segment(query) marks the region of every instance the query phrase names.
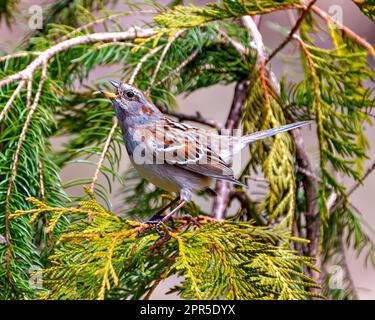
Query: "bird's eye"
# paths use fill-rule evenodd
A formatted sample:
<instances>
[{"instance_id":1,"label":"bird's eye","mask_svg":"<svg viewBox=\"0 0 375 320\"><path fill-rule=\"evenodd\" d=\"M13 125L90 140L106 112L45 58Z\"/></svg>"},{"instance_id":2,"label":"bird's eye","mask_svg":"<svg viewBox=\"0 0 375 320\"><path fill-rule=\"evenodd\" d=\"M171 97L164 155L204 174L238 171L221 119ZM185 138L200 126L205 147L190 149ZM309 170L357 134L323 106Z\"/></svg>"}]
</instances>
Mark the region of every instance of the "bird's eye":
<instances>
[{"instance_id":1,"label":"bird's eye","mask_svg":"<svg viewBox=\"0 0 375 320\"><path fill-rule=\"evenodd\" d=\"M129 98L135 97L133 96L135 95L134 92L130 91L129 91L125 93L127 94L125 95Z\"/></svg>"}]
</instances>

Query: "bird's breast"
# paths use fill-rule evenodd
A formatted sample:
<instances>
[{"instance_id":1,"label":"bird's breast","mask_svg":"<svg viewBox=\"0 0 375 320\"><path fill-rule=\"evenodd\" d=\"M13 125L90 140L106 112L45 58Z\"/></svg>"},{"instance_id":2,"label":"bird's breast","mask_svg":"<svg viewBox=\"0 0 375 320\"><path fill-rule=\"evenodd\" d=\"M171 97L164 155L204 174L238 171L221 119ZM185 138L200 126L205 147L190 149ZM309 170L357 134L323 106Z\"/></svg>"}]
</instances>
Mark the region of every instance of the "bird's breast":
<instances>
[{"instance_id":1,"label":"bird's breast","mask_svg":"<svg viewBox=\"0 0 375 320\"><path fill-rule=\"evenodd\" d=\"M131 161L134 167L139 173L143 177L149 181L156 186L169 192L173 192L178 193L183 189L188 189L192 191L197 191L202 190L210 186L212 182L212 178L204 176L170 164L136 164L131 157Z\"/></svg>"}]
</instances>

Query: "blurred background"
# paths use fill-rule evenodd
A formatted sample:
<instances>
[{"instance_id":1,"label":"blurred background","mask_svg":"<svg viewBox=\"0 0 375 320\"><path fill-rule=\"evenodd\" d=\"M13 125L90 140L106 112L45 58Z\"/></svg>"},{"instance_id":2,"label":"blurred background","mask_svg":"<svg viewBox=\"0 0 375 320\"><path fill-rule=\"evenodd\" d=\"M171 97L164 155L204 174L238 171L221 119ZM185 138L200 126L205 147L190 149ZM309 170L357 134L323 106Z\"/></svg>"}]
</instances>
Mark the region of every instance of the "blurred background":
<instances>
[{"instance_id":1,"label":"blurred background","mask_svg":"<svg viewBox=\"0 0 375 320\"><path fill-rule=\"evenodd\" d=\"M225 122L233 97L234 85L216 86L205 89L201 89L186 97L178 97L178 105L181 112L192 115L198 111L204 116L221 122ZM339 16L344 24L372 44L375 44L375 24L369 19L349 0L322 0L317 2L317 5L331 14ZM53 1L41 1L37 0L29 1L19 1L19 13L16 20L11 26L7 26L3 19L0 25L0 49L9 52L19 45L26 34L30 32L28 21L30 17L29 8L33 5L38 5L45 9ZM354 282L360 299L375 299L375 270L370 267L366 268L362 256L356 256L353 252L347 251L347 258ZM357 189L350 198L354 206L358 208L368 224L368 229L375 229L375 175L374 173L365 180L365 185ZM284 27L290 29L290 22L293 17L283 11L263 16L260 28L264 42L270 50L277 47L284 37L277 29ZM298 64L294 64L293 57L295 53L292 45L287 45L279 56L272 60L272 68L278 78L284 74L290 79L300 80L301 72ZM65 167L61 180L66 181L88 175L93 172L94 168L84 165L75 164ZM318 164L318 152L314 126L302 129L308 151L315 164ZM94 81L109 79L118 80L116 73L118 67L112 66L111 68L101 67L92 72L85 83L92 85ZM166 290L171 287L171 282L180 281L174 278L161 283L150 298L167 299L176 298L176 295L165 295ZM123 18L122 23L123 27L136 25L142 26L151 18L146 16L130 16ZM375 136L375 128L368 126L366 130L368 139L372 147L369 153L370 158L364 164L365 169L375 157L375 145L373 141ZM194 200L205 210L211 208L212 204L195 196ZM66 137L53 139L53 147L58 148L66 141ZM246 163L246 152L236 162L235 171L241 167L241 163ZM107 8L117 10L127 10L127 6L119 1L117 5ZM125 151L121 172L125 172L129 164L127 156ZM116 195L120 189L114 185L113 196L113 205L116 209ZM73 194L82 194L81 188L67 190ZM197 5L202 5L210 1L185 1L185 3L193 2ZM347 180L344 184L349 187L353 185L353 181ZM375 242L375 231L370 231L371 237ZM322 46L329 48L331 43L322 43ZM232 213L237 209L235 203L231 208ZM158 1L164 5L171 1ZM247 191L251 193L255 190L251 188ZM371 65L375 65L374 59Z\"/></svg>"}]
</instances>

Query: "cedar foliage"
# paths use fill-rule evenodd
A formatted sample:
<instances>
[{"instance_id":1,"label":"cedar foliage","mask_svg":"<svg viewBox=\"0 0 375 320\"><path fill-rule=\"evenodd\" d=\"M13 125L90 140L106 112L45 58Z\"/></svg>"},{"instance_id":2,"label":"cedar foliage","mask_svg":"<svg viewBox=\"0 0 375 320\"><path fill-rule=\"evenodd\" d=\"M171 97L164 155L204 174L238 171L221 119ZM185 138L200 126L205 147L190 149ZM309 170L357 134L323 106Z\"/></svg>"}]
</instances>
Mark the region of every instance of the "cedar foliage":
<instances>
[{"instance_id":1,"label":"cedar foliage","mask_svg":"<svg viewBox=\"0 0 375 320\"><path fill-rule=\"evenodd\" d=\"M0 81L23 70L50 48L69 40L94 34L97 26L104 26L104 33L114 32L118 34L133 30L124 25L124 16L152 10L152 21L144 29L152 28L150 35L139 38L140 30L127 40L98 40L82 41L50 55L35 68L29 78L19 78L0 85L0 298L85 299L101 299L148 298L159 283L173 274L181 276L183 282L170 290L188 299L304 299L313 297L352 298L356 295L347 272L342 290L330 290L325 271L318 277L311 243L318 242L322 271L337 261L345 261L345 248L352 247L359 253L366 249L366 259L375 265L374 246L364 228L364 222L349 202L348 191L337 177L346 175L358 182L362 181L364 160L369 146L364 131L364 122L371 123L371 112L374 106L373 93L366 84L373 81L374 73L368 61L369 53L374 55L374 49L357 35L338 29L336 24L311 6L304 16L296 33L288 40L295 43L300 53L299 61L304 71L304 79L299 82L274 79L270 64L253 41L255 35L241 23L244 16L263 15L276 11L292 10L303 15L302 1L248 0L224 0L202 6L173 1L165 8L153 0L143 4L128 3L129 12L112 12L105 8L111 1L62 1L55 2L46 12L43 29L31 33L9 57L0 57ZM217 221L191 202L164 230L165 236L160 238L152 226L139 223L172 198L131 171L119 173L119 163L124 156L122 138L109 103L94 92L107 86L104 81L97 81L79 91L74 84L83 82L97 66L118 66L117 78L135 81L139 88L148 92L154 102L170 113L176 108L176 96L217 84L247 82L242 121L244 132L263 130L293 121L312 119L316 121L320 163L318 172L299 171L294 136L286 133L249 145L250 159L241 176L241 180L261 169L267 182L263 200L258 203L247 196L236 216ZM99 184L95 175L63 183L60 178L61 170L73 163L90 166L106 178L107 183ZM308 208L311 201L316 202L317 236L308 238ZM126 209L115 214L111 203L113 183L122 185L121 200ZM18 1L5 1L0 17L10 22ZM30 281L30 271L40 267L44 287L36 289ZM333 47L325 50L318 45L317 36L323 27ZM68 135L69 141L58 151L51 146L51 138ZM86 189L79 198L67 193L72 186L82 186ZM304 186L306 181L312 184L318 198L310 199ZM236 188L233 195L244 195L244 190ZM360 6L371 12L363 1L355 1Z\"/></svg>"}]
</instances>

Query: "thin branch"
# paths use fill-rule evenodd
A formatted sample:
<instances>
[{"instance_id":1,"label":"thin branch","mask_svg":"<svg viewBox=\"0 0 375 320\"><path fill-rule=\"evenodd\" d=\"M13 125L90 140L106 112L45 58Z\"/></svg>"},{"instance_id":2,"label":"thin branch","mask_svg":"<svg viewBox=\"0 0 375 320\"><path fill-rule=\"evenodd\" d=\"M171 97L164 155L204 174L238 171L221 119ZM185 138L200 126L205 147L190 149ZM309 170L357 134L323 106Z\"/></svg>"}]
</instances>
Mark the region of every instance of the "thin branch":
<instances>
[{"instance_id":1,"label":"thin branch","mask_svg":"<svg viewBox=\"0 0 375 320\"><path fill-rule=\"evenodd\" d=\"M146 91L145 90L146 95L150 95L149 94L153 85L160 70L162 64L165 58L165 57L174 41L186 31L184 30L180 30L175 33L175 34L168 42L165 46L163 51L159 59L156 67L151 78L150 84L149 85Z\"/></svg>"},{"instance_id":2,"label":"thin branch","mask_svg":"<svg viewBox=\"0 0 375 320\"><path fill-rule=\"evenodd\" d=\"M141 10L143 11L131 12L124 12L118 13L103 17L79 27L67 34L62 37L61 38L58 42L60 42L64 41L68 39L72 36L86 29L94 26L103 22L105 22L108 20L114 20L115 18L122 17L126 17L130 15L141 14L157 14L157 12L156 11L148 10Z\"/></svg>"},{"instance_id":3,"label":"thin branch","mask_svg":"<svg viewBox=\"0 0 375 320\"><path fill-rule=\"evenodd\" d=\"M5 216L5 235L7 244L6 247L5 259L6 261L6 272L8 281L13 288L11 273L10 268L11 249L10 236L10 227L9 223L10 207L10 198L14 185L17 173L19 155L24 141L26 136L27 131L31 121L32 116L36 109L39 101L42 90L43 84L45 80L47 71L47 62L43 61L41 79L32 105L31 106L24 125L21 132L17 145L12 164L11 173L9 180L9 183L6 195Z\"/></svg>"},{"instance_id":4,"label":"thin branch","mask_svg":"<svg viewBox=\"0 0 375 320\"><path fill-rule=\"evenodd\" d=\"M148 291L143 299L144 300L150 300L150 298L152 294L157 287L163 279L163 278L159 277L161 278L156 279L153 283L151 287Z\"/></svg>"},{"instance_id":5,"label":"thin branch","mask_svg":"<svg viewBox=\"0 0 375 320\"><path fill-rule=\"evenodd\" d=\"M319 249L320 243L320 228L321 224L320 219L320 214L317 209L318 205L317 198L318 200L316 178L309 174L305 174L302 182L304 190L305 196L306 212L304 212L306 223L306 238L310 241L307 245L307 250L305 250L305 255L317 258L316 265L320 269ZM297 164L304 172L313 172L311 161L306 151L306 149L301 132L301 129L296 129L290 131L295 143ZM310 277L319 284L320 282L320 274L314 270L308 269Z\"/></svg>"},{"instance_id":6,"label":"thin branch","mask_svg":"<svg viewBox=\"0 0 375 320\"><path fill-rule=\"evenodd\" d=\"M349 37L368 50L375 59L375 50L372 45L363 38L358 35L353 31L339 22L337 19L335 19L325 12L325 11L314 5L312 7L313 12L320 16L327 24L333 23L334 24L340 29Z\"/></svg>"},{"instance_id":7,"label":"thin branch","mask_svg":"<svg viewBox=\"0 0 375 320\"><path fill-rule=\"evenodd\" d=\"M42 199L45 197L44 179L43 168L43 166L42 162L39 158L38 161L38 167L39 177L40 195Z\"/></svg>"},{"instance_id":8,"label":"thin branch","mask_svg":"<svg viewBox=\"0 0 375 320\"><path fill-rule=\"evenodd\" d=\"M38 161L38 166L39 178L40 194L42 201L45 197L45 192L44 179L43 164L41 160L39 158ZM51 233L48 233L47 236L50 248L51 249L53 249L54 245ZM44 218L44 222L47 229L48 228L49 222L48 218L48 214L49 213L45 212L43 214Z\"/></svg>"},{"instance_id":9,"label":"thin branch","mask_svg":"<svg viewBox=\"0 0 375 320\"><path fill-rule=\"evenodd\" d=\"M261 60L265 61L266 54L264 45L261 33L260 33L258 28L251 16L242 16L241 20L245 27L248 29L252 36L255 46L256 52L257 50L257 54L258 64Z\"/></svg>"},{"instance_id":10,"label":"thin branch","mask_svg":"<svg viewBox=\"0 0 375 320\"><path fill-rule=\"evenodd\" d=\"M341 266L344 268L348 282L348 286L353 295L354 300L359 300L358 295L354 281L351 273L350 270L346 256L345 248L345 244L343 238L344 236L342 231L340 231L338 235L339 241L339 245L341 253L342 258L341 261Z\"/></svg>"},{"instance_id":11,"label":"thin branch","mask_svg":"<svg viewBox=\"0 0 375 320\"><path fill-rule=\"evenodd\" d=\"M375 169L375 160L367 169L363 175L360 181L355 184L348 190L347 194L347 198L348 198L363 184L364 180L368 178L368 177ZM334 201L331 203L331 206L328 206L330 212L334 212L335 210L339 208L345 203L346 199L342 197L339 197L341 198L337 201L338 202ZM336 200L337 198L337 194L335 193L336 194L336 198L333 200Z\"/></svg>"},{"instance_id":12,"label":"thin branch","mask_svg":"<svg viewBox=\"0 0 375 320\"><path fill-rule=\"evenodd\" d=\"M197 57L200 51L200 49L197 49L193 51L191 55L186 59L174 70L169 74L155 84L156 88L157 87L161 84L165 83L167 80L171 79L171 76L177 76L183 68L187 65Z\"/></svg>"},{"instance_id":13,"label":"thin branch","mask_svg":"<svg viewBox=\"0 0 375 320\"><path fill-rule=\"evenodd\" d=\"M4 107L1 113L0 114L0 122L2 121L5 116L6 113L10 107L16 97L20 92L23 87L24 87L25 83L25 81L23 80L21 81L20 81L16 89L13 93Z\"/></svg>"},{"instance_id":14,"label":"thin branch","mask_svg":"<svg viewBox=\"0 0 375 320\"><path fill-rule=\"evenodd\" d=\"M266 60L265 62L266 64L280 51L293 39L293 35L297 32L302 22L311 8L316 2L318 0L312 0L302 12L302 13L297 21L291 30L289 34L284 40L269 56Z\"/></svg>"},{"instance_id":15,"label":"thin branch","mask_svg":"<svg viewBox=\"0 0 375 320\"><path fill-rule=\"evenodd\" d=\"M267 82L265 65L266 63L266 53L262 36L257 26L252 17L248 16L244 16L240 19L244 25L248 30L252 36L253 40L255 44L255 48L257 52L257 62L259 69L259 75L262 89L262 93L266 106L269 106L269 100Z\"/></svg>"},{"instance_id":16,"label":"thin branch","mask_svg":"<svg viewBox=\"0 0 375 320\"><path fill-rule=\"evenodd\" d=\"M241 205L241 208L245 210L249 219L247 220L254 219L258 225L264 226L268 224L267 223L266 219L259 215L254 204L246 193L247 192L241 191L237 191L233 190L230 195L231 200L232 199L237 199Z\"/></svg>"},{"instance_id":17,"label":"thin branch","mask_svg":"<svg viewBox=\"0 0 375 320\"><path fill-rule=\"evenodd\" d=\"M32 79L28 79L27 82L27 86L26 103L26 107L29 108L30 108L31 104L32 90Z\"/></svg>"},{"instance_id":18,"label":"thin branch","mask_svg":"<svg viewBox=\"0 0 375 320\"><path fill-rule=\"evenodd\" d=\"M169 111L164 108L159 107L160 110L164 113L177 118L180 122L186 121L190 121L203 124L213 128L219 131L223 129L223 125L218 122L214 120L203 117L201 113L199 112L198 112L194 115L190 115L182 113L177 112Z\"/></svg>"},{"instance_id":19,"label":"thin branch","mask_svg":"<svg viewBox=\"0 0 375 320\"><path fill-rule=\"evenodd\" d=\"M18 58L25 57L32 55L38 55L42 52L34 51L32 52L19 52L3 56L0 56L0 62L6 61L6 60Z\"/></svg>"},{"instance_id":20,"label":"thin branch","mask_svg":"<svg viewBox=\"0 0 375 320\"><path fill-rule=\"evenodd\" d=\"M30 79L32 75L39 67L50 59L55 55L61 52L69 49L78 45L98 42L103 41L110 41L131 40L137 38L147 38L156 35L157 31L151 28L145 29L140 29L132 28L127 31L123 32L97 33L81 36L61 42L40 53L38 57L29 64L26 68L21 71L17 73L0 80L0 88L15 81L26 79Z\"/></svg>"},{"instance_id":21,"label":"thin branch","mask_svg":"<svg viewBox=\"0 0 375 320\"><path fill-rule=\"evenodd\" d=\"M269 180L264 178L257 177L253 177L248 175L246 175L242 177L247 181L247 180L251 180L257 182L269 184Z\"/></svg>"},{"instance_id":22,"label":"thin branch","mask_svg":"<svg viewBox=\"0 0 375 320\"><path fill-rule=\"evenodd\" d=\"M220 35L227 40L227 42L231 44L238 53L242 56L246 56L250 53L249 52L248 48L247 48L240 43L229 36L228 36L226 32L220 29L217 30Z\"/></svg>"},{"instance_id":23,"label":"thin branch","mask_svg":"<svg viewBox=\"0 0 375 320\"><path fill-rule=\"evenodd\" d=\"M150 51L142 57L134 70L129 80L129 83L132 84L134 83L136 77L145 61L146 61L160 50L161 50L162 46L158 46Z\"/></svg>"},{"instance_id":24,"label":"thin branch","mask_svg":"<svg viewBox=\"0 0 375 320\"><path fill-rule=\"evenodd\" d=\"M118 124L118 120L117 117L113 117L113 125L108 135L104 145L103 148L101 155L96 167L95 173L94 173L90 187L91 192L93 192L95 187L96 182L98 178L99 174L105 158L107 154L113 136Z\"/></svg>"},{"instance_id":25,"label":"thin branch","mask_svg":"<svg viewBox=\"0 0 375 320\"><path fill-rule=\"evenodd\" d=\"M308 176L314 180L315 181L321 183L323 182L322 179L313 172L301 167L297 165L298 166L295 166L297 172L299 172L303 174L304 175Z\"/></svg>"}]
</instances>

